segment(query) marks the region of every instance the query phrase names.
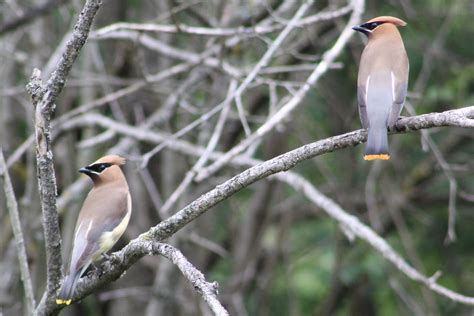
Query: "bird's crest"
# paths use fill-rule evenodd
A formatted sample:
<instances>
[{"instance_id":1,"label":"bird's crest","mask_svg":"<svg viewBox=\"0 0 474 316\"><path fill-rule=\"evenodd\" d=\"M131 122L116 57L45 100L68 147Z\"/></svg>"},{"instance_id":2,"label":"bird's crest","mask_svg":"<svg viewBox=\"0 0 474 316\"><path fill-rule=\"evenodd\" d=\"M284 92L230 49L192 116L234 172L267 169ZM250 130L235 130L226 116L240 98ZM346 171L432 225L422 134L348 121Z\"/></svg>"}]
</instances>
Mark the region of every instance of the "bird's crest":
<instances>
[{"instance_id":1,"label":"bird's crest","mask_svg":"<svg viewBox=\"0 0 474 316\"><path fill-rule=\"evenodd\" d=\"M123 165L126 163L126 159L117 155L109 155L102 157L92 164L105 163L113 165Z\"/></svg>"},{"instance_id":2,"label":"bird's crest","mask_svg":"<svg viewBox=\"0 0 474 316\"><path fill-rule=\"evenodd\" d=\"M390 16L378 16L380 17L376 17L366 22L367 23L389 23L393 24L397 26L405 26L407 23L404 21L398 18Z\"/></svg>"}]
</instances>

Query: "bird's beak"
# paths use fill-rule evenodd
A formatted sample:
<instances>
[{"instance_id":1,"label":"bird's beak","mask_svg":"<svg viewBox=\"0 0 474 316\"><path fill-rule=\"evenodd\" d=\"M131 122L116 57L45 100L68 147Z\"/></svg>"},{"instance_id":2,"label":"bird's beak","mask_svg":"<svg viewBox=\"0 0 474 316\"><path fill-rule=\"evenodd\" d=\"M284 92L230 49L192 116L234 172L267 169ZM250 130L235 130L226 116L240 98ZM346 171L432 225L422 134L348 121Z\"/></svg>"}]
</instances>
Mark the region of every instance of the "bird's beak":
<instances>
[{"instance_id":1,"label":"bird's beak","mask_svg":"<svg viewBox=\"0 0 474 316\"><path fill-rule=\"evenodd\" d=\"M86 167L84 167L80 169L79 170L80 173L85 173L83 174L90 175L94 173Z\"/></svg>"},{"instance_id":2,"label":"bird's beak","mask_svg":"<svg viewBox=\"0 0 474 316\"><path fill-rule=\"evenodd\" d=\"M359 26L356 26L352 27L353 30L364 33L367 33L367 30L364 28Z\"/></svg>"}]
</instances>

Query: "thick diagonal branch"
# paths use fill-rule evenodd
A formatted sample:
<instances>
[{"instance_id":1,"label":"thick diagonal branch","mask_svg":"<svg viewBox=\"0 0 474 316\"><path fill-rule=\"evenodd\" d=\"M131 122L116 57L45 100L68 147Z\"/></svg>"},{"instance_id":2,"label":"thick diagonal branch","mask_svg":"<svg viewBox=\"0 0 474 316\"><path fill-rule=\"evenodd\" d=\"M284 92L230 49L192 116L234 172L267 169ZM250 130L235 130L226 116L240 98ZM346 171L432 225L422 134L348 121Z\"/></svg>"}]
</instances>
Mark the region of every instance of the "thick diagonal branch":
<instances>
[{"instance_id":1,"label":"thick diagonal branch","mask_svg":"<svg viewBox=\"0 0 474 316\"><path fill-rule=\"evenodd\" d=\"M148 252L137 246L142 242L151 240L158 241L163 240L171 236L187 224L204 213L212 207L246 187L259 180L275 174L277 178L284 177L281 172L289 170L301 162L319 155L355 145L366 141L367 133L361 130L351 132L328 138L303 146L264 162L238 156L231 160L233 164L251 167L198 198L171 217L165 220L129 243L122 251L115 253L115 260L105 262L103 266L104 274L99 278L88 278L80 282L78 286L75 299L79 299L87 295L97 288L119 278L125 271ZM300 182L298 189L307 195L309 199L324 209L330 216L349 229L357 236L367 242L409 277L424 284L434 291L451 299L465 304L474 305L474 298L459 294L439 285L432 279L424 276L409 265L378 235L355 217L350 215L328 198L322 199L321 195L316 198L315 191L308 190L306 184ZM465 108L404 118L397 123L397 129L401 132L411 131L426 128L446 126L473 127L474 120L474 105ZM114 122L106 118L100 119L95 115L87 115L87 119L84 123L98 122L105 127L138 139L153 142L162 141L164 135L131 127L124 124ZM177 140L170 148L188 155L201 155L206 149ZM209 157L214 160L220 159L224 154L214 152Z\"/></svg>"}]
</instances>

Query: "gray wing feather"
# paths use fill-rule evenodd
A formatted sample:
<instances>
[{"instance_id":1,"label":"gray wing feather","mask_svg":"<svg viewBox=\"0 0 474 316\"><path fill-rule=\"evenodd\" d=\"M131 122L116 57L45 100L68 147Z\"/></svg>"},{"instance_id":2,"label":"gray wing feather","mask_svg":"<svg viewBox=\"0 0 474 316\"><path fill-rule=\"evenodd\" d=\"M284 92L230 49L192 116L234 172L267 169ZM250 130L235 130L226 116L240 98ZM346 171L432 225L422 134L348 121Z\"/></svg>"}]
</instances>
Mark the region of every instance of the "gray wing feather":
<instances>
[{"instance_id":1,"label":"gray wing feather","mask_svg":"<svg viewBox=\"0 0 474 316\"><path fill-rule=\"evenodd\" d=\"M399 117L404 105L406 96L407 94L407 89L408 85L407 82L403 82L405 83L396 83L395 86L395 97L389 117L388 122L388 127L392 130L394 127Z\"/></svg>"},{"instance_id":2,"label":"gray wing feather","mask_svg":"<svg viewBox=\"0 0 474 316\"><path fill-rule=\"evenodd\" d=\"M366 90L365 86L359 84L358 89L358 98L359 114L362 125L364 129L368 129L369 125L368 119L367 116L366 95Z\"/></svg>"}]
</instances>

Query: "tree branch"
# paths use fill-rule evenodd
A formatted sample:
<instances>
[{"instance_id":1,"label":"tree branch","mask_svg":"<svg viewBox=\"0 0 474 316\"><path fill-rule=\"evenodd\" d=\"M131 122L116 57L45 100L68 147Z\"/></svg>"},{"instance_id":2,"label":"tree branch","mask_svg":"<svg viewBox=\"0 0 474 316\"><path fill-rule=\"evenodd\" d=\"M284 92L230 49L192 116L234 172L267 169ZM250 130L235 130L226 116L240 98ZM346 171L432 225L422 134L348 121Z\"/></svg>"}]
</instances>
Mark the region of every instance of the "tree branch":
<instances>
[{"instance_id":1,"label":"tree branch","mask_svg":"<svg viewBox=\"0 0 474 316\"><path fill-rule=\"evenodd\" d=\"M16 244L18 259L20 266L21 278L23 282L27 308L27 313L31 314L35 307L35 302L32 283L30 274L22 229L19 215L18 206L6 163L4 157L2 149L0 147L0 175L4 180L4 189L7 202L7 206Z\"/></svg>"},{"instance_id":2,"label":"tree branch","mask_svg":"<svg viewBox=\"0 0 474 316\"><path fill-rule=\"evenodd\" d=\"M189 262L186 258L179 250L168 244L154 242L150 241L144 247L148 247L153 254L159 254L165 257L175 264L186 278L190 281L193 286L203 298L215 315L229 315L226 309L222 305L217 298L217 294L218 286L217 282L209 283L206 281L204 275Z\"/></svg>"},{"instance_id":3,"label":"tree branch","mask_svg":"<svg viewBox=\"0 0 474 316\"><path fill-rule=\"evenodd\" d=\"M80 14L71 37L55 70L49 78L44 88L40 77L41 73L38 69L34 70L31 80L27 86L27 91L31 94L35 110L35 121L37 168L39 189L43 220L43 227L45 238L47 269L47 288L40 304L35 312L39 314L44 314L44 302L55 294L62 276L61 241L56 203L56 196L57 192L51 147L51 126L50 121L55 107L54 102L62 90L73 64L78 56L80 50L84 45L94 18L101 4L100 0L88 0Z\"/></svg>"},{"instance_id":4,"label":"tree branch","mask_svg":"<svg viewBox=\"0 0 474 316\"><path fill-rule=\"evenodd\" d=\"M285 27L283 24L268 25L258 25L254 27L219 28L201 27L191 26L180 23L177 25L170 25L149 24L133 23L119 22L107 26L97 30L91 34L91 37L99 39L104 38L108 38L117 32L124 30L130 30L144 32L169 33L181 33L204 36L233 36L237 35L244 36L257 36L277 31ZM317 22L331 20L349 13L352 9L352 5L347 5L336 10L332 10L325 12L321 12L312 16L309 16L298 21L295 26L300 28Z\"/></svg>"}]
</instances>

